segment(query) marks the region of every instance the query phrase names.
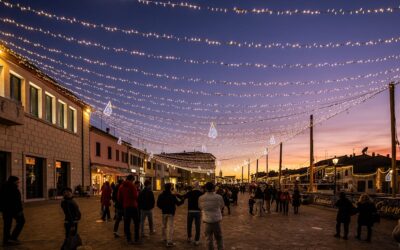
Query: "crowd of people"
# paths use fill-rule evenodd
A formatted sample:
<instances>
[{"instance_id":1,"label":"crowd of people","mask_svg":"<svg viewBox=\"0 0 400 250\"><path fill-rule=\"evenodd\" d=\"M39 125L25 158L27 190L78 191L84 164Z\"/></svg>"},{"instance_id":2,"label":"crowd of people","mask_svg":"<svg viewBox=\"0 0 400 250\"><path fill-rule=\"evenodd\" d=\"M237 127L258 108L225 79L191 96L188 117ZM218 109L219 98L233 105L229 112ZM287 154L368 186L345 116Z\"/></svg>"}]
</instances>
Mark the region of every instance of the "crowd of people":
<instances>
[{"instance_id":1,"label":"crowd of people","mask_svg":"<svg viewBox=\"0 0 400 250\"><path fill-rule=\"evenodd\" d=\"M197 181L193 186L182 189L180 193L174 191L174 186L170 183L165 184L163 190L156 199L149 180L145 181L143 187L139 181L134 181L134 176L130 175L124 181L120 179L116 185L106 182L101 189L101 221L111 221L111 213L110 208L113 204L115 209L113 233L115 238L119 238L119 224L123 220L125 237L128 244L141 244L143 239L155 233L153 217L153 208L158 207L162 214L162 239L167 248L175 246L174 237L174 220L177 206L181 206L187 199L187 242L196 246L200 245L201 228L203 224L208 249L214 249L216 243L219 250L224 248L221 222L226 208L228 216L231 212L231 205L237 206L238 194L246 192L246 187L233 185L217 186L210 182L201 187ZM252 186L248 186L249 196L249 215L261 216L271 213L271 209L288 216L290 204L293 208L293 213L298 215L301 202L301 195L297 187L292 191L278 189L274 187L262 183ZM367 194L362 194L356 206L346 197L345 193L341 193L335 205L338 209L336 220L336 232L335 237L340 238L342 223L344 228L343 239L348 239L350 221L352 216L358 214L356 238L360 240L363 226L367 229L366 241L370 242L372 238L372 226L379 221L379 215L375 206ZM1 186L0 195L2 202L0 208L3 214L4 229L3 234L3 246L20 244L18 238L23 228L25 221L18 177L10 176L5 184ZM78 224L81 218L81 213L78 205L73 198L74 194L72 188L65 188L63 192L63 198L61 205L64 215L65 240L62 249L70 249L68 244L77 245L81 244L78 232ZM146 219L148 224L148 235L145 227ZM16 223L11 233L13 219ZM131 227L132 223L134 228L132 239ZM194 235L192 231L194 223ZM275 201L275 208L272 207Z\"/></svg>"}]
</instances>

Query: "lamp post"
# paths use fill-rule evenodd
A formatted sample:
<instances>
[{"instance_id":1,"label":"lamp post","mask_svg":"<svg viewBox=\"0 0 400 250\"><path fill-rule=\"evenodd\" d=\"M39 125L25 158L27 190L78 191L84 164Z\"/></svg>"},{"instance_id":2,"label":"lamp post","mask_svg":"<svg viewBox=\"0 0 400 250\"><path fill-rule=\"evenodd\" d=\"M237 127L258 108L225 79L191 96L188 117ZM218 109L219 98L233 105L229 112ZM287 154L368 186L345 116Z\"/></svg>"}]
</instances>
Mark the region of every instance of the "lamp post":
<instances>
[{"instance_id":1,"label":"lamp post","mask_svg":"<svg viewBox=\"0 0 400 250\"><path fill-rule=\"evenodd\" d=\"M336 158L332 159L332 161L334 165L334 176L335 174L334 179L334 194L336 197L337 183L337 166L339 159L335 157Z\"/></svg>"}]
</instances>

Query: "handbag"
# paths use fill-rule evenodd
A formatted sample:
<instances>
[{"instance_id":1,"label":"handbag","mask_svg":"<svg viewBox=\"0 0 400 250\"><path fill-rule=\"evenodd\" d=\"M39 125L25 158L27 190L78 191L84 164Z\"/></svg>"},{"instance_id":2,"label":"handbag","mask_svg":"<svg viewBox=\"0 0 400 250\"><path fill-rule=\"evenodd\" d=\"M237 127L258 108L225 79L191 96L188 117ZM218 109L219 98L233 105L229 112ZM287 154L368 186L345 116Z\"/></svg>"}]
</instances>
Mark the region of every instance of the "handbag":
<instances>
[{"instance_id":1,"label":"handbag","mask_svg":"<svg viewBox=\"0 0 400 250\"><path fill-rule=\"evenodd\" d=\"M61 248L61 250L75 250L80 246L82 246L82 240L78 233L74 235L70 235L67 239L65 239L63 244Z\"/></svg>"}]
</instances>

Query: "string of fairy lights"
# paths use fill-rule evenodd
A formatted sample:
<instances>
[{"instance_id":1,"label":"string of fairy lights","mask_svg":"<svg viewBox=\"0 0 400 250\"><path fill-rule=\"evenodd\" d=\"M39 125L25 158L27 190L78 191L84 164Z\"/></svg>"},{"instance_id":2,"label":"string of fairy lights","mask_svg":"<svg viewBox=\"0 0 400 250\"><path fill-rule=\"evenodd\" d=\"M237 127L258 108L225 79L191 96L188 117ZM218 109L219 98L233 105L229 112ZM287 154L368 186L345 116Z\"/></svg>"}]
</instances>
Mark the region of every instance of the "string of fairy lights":
<instances>
[{"instance_id":1,"label":"string of fairy lights","mask_svg":"<svg viewBox=\"0 0 400 250\"><path fill-rule=\"evenodd\" d=\"M250 62L246 60L235 62L222 59L199 59L186 54L161 54L120 46L109 45L98 39L83 39L76 36L22 23L13 18L0 16L0 22L18 29L19 32L0 30L0 43L6 45L5 51L16 51L24 56L19 59L24 63L37 65L47 74L93 107L93 119L102 120L115 129L124 140L138 140L153 148L167 147L170 152L194 148L213 148L225 162L251 155L253 161L261 158L266 144L271 152L281 142L286 142L309 129L308 115L314 114L316 118L315 124L319 124L368 100L387 89L387 83L400 77L400 68L395 66L400 58L400 54L391 53L341 60L296 63ZM123 27L61 15L45 10L40 10L27 5L0 0L0 7L15 10L20 14L31 14L37 17L89 30L95 30L109 34L120 34L127 37L205 45L205 49L214 49L223 46L241 49L251 48L269 51L281 49L294 50L330 49L398 45L400 37L395 35L371 39L316 42L278 42L242 40L221 37L217 39L197 34L180 35L141 30L136 27ZM241 70L269 70L275 72L290 70L348 69L352 66L370 67L370 71L333 79L295 80L268 80L269 78L238 80L234 77L223 79L215 77L177 73L179 68L173 73L152 67L151 61L180 65L205 65L222 67L237 72ZM356 15L386 15L400 12L399 6L345 9L312 9L224 8L200 5L182 1L178 3L147 0L135 0L140 5L168 8L179 8L198 11L243 15L289 16L296 15L313 16L328 15L333 16ZM70 44L81 48L97 50L96 58L73 52L60 46L50 46L20 34L25 32L48 38L52 42ZM129 66L102 58L103 53L110 53L117 58L122 55L137 58L149 59L150 63L142 65L139 60ZM113 116L103 116L102 108L112 102ZM211 127L219 131L211 138L209 131L211 122ZM229 152L224 151L225 146L235 147Z\"/></svg>"}]
</instances>

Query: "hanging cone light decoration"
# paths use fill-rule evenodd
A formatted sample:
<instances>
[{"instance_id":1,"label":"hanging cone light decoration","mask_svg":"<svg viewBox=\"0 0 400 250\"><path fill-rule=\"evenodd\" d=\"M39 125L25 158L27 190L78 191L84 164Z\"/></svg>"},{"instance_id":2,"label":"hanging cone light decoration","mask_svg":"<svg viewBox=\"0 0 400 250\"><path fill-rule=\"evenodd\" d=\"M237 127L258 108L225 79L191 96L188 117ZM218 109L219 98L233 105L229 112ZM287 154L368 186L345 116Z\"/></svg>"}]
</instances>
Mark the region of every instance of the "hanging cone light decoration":
<instances>
[{"instance_id":1,"label":"hanging cone light decoration","mask_svg":"<svg viewBox=\"0 0 400 250\"><path fill-rule=\"evenodd\" d=\"M202 145L202 151L203 153L207 153L207 149L206 145Z\"/></svg>"},{"instance_id":2,"label":"hanging cone light decoration","mask_svg":"<svg viewBox=\"0 0 400 250\"><path fill-rule=\"evenodd\" d=\"M111 101L109 101L105 108L103 112L104 115L109 117L110 115L111 117L112 111L112 106Z\"/></svg>"},{"instance_id":3,"label":"hanging cone light decoration","mask_svg":"<svg viewBox=\"0 0 400 250\"><path fill-rule=\"evenodd\" d=\"M214 122L211 122L210 131L209 129L208 137L213 138L211 139L216 139L218 135L218 133L215 125Z\"/></svg>"},{"instance_id":4,"label":"hanging cone light decoration","mask_svg":"<svg viewBox=\"0 0 400 250\"><path fill-rule=\"evenodd\" d=\"M275 145L276 143L274 136L272 135L269 142L270 142L271 145Z\"/></svg>"},{"instance_id":5,"label":"hanging cone light decoration","mask_svg":"<svg viewBox=\"0 0 400 250\"><path fill-rule=\"evenodd\" d=\"M118 145L122 145L122 138L120 136L117 142Z\"/></svg>"}]
</instances>

